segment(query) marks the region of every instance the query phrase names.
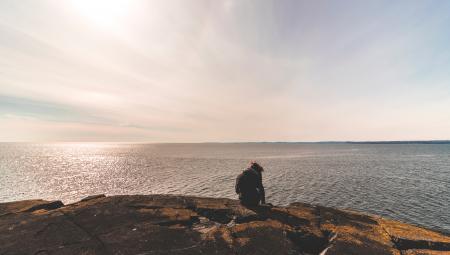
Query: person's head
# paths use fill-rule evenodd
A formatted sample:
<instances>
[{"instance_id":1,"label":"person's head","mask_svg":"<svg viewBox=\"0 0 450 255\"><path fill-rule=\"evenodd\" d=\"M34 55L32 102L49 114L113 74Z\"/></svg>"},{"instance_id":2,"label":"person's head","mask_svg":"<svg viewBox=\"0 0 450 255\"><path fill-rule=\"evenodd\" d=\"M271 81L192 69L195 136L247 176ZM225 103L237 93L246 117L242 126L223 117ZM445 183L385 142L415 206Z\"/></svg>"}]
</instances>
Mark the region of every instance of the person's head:
<instances>
[{"instance_id":1,"label":"person's head","mask_svg":"<svg viewBox=\"0 0 450 255\"><path fill-rule=\"evenodd\" d=\"M259 172L263 172L264 170L264 168L255 161L251 161L249 164L249 167Z\"/></svg>"}]
</instances>

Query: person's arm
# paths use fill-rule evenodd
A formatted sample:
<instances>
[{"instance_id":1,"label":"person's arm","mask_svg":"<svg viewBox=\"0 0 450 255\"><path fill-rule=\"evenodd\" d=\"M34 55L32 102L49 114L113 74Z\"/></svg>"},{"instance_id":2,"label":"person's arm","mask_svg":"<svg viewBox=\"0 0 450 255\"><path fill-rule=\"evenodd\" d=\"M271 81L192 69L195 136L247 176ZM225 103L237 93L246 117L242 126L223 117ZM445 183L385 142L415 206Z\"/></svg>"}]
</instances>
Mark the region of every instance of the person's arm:
<instances>
[{"instance_id":1,"label":"person's arm","mask_svg":"<svg viewBox=\"0 0 450 255\"><path fill-rule=\"evenodd\" d=\"M242 176L242 174L240 174L236 179L235 188L235 192L238 194L240 194L240 189L238 184L240 180L240 179Z\"/></svg>"},{"instance_id":2,"label":"person's arm","mask_svg":"<svg viewBox=\"0 0 450 255\"><path fill-rule=\"evenodd\" d=\"M262 182L262 173L260 173L259 176L258 185L257 187L259 191L261 198L261 203L264 204L265 204L265 192Z\"/></svg>"}]
</instances>

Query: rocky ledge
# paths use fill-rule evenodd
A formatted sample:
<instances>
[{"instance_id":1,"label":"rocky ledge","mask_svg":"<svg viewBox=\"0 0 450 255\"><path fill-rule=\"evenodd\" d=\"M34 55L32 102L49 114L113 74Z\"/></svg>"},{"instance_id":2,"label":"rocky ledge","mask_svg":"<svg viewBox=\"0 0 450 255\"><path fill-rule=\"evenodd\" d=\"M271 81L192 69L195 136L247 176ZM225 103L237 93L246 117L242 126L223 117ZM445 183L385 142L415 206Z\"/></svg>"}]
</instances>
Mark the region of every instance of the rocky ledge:
<instances>
[{"instance_id":1,"label":"rocky ledge","mask_svg":"<svg viewBox=\"0 0 450 255\"><path fill-rule=\"evenodd\" d=\"M141 254L321 254L331 255L336 254L450 254L450 236L440 233L399 222L355 212L299 203L294 203L285 207L270 207L246 208L240 205L238 201L229 199L158 195L110 196L99 195L86 198L76 203L65 205L59 201L30 200L0 204L0 255L19 254Z\"/></svg>"}]
</instances>

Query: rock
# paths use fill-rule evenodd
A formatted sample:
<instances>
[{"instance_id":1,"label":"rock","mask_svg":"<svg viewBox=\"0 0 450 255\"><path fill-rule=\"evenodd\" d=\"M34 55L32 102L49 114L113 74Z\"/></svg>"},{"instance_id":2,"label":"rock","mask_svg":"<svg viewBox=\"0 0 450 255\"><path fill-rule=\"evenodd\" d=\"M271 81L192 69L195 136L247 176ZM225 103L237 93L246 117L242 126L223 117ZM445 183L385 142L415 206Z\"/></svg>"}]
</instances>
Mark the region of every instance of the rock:
<instances>
[{"instance_id":1,"label":"rock","mask_svg":"<svg viewBox=\"0 0 450 255\"><path fill-rule=\"evenodd\" d=\"M450 255L450 251L442 251L428 250L414 249L410 249L412 250L407 250L401 255Z\"/></svg>"},{"instance_id":2,"label":"rock","mask_svg":"<svg viewBox=\"0 0 450 255\"><path fill-rule=\"evenodd\" d=\"M53 210L61 207L65 205L60 201L58 199L57 201L53 201L39 204L32 206L24 210L24 212L31 212L41 210Z\"/></svg>"},{"instance_id":3,"label":"rock","mask_svg":"<svg viewBox=\"0 0 450 255\"><path fill-rule=\"evenodd\" d=\"M445 234L395 221L360 213L300 203L295 203L285 207L265 207L247 208L240 205L238 201L229 199L163 195L110 196L98 195L86 198L78 202L64 206L59 201L29 200L0 204L0 254L248 254L320 254L324 255L339 254L436 254L441 255L450 253L450 237Z\"/></svg>"},{"instance_id":4,"label":"rock","mask_svg":"<svg viewBox=\"0 0 450 255\"><path fill-rule=\"evenodd\" d=\"M431 250L438 251L445 251L450 255L450 237L426 229L395 221L384 219L379 219L378 222L388 234L391 238L394 244L398 249L405 250L410 250L411 252L406 254L427 254L426 252ZM445 253L438 253L428 253L431 254L447 254Z\"/></svg>"},{"instance_id":5,"label":"rock","mask_svg":"<svg viewBox=\"0 0 450 255\"><path fill-rule=\"evenodd\" d=\"M80 200L82 202L90 200L102 198L107 197L103 194L97 194L99 195L94 195L86 197Z\"/></svg>"},{"instance_id":6,"label":"rock","mask_svg":"<svg viewBox=\"0 0 450 255\"><path fill-rule=\"evenodd\" d=\"M0 203L0 216L7 214L22 212L31 212L39 210L51 210L59 208L65 205L60 201L56 201L34 200L23 200L23 201L4 203Z\"/></svg>"}]
</instances>

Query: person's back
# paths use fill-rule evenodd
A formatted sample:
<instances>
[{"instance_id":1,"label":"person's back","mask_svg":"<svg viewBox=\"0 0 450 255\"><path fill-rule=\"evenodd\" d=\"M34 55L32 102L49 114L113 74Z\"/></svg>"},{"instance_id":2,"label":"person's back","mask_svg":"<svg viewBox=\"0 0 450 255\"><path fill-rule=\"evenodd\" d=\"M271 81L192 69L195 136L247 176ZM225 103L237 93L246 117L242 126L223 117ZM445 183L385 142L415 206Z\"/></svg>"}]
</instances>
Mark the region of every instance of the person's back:
<instances>
[{"instance_id":1,"label":"person's back","mask_svg":"<svg viewBox=\"0 0 450 255\"><path fill-rule=\"evenodd\" d=\"M260 165L255 162L252 162L249 168L245 169L236 179L236 184L235 188L240 200L243 205L251 206L255 206L260 203L265 203L265 193L264 188L262 184L262 173L263 169Z\"/></svg>"}]
</instances>

